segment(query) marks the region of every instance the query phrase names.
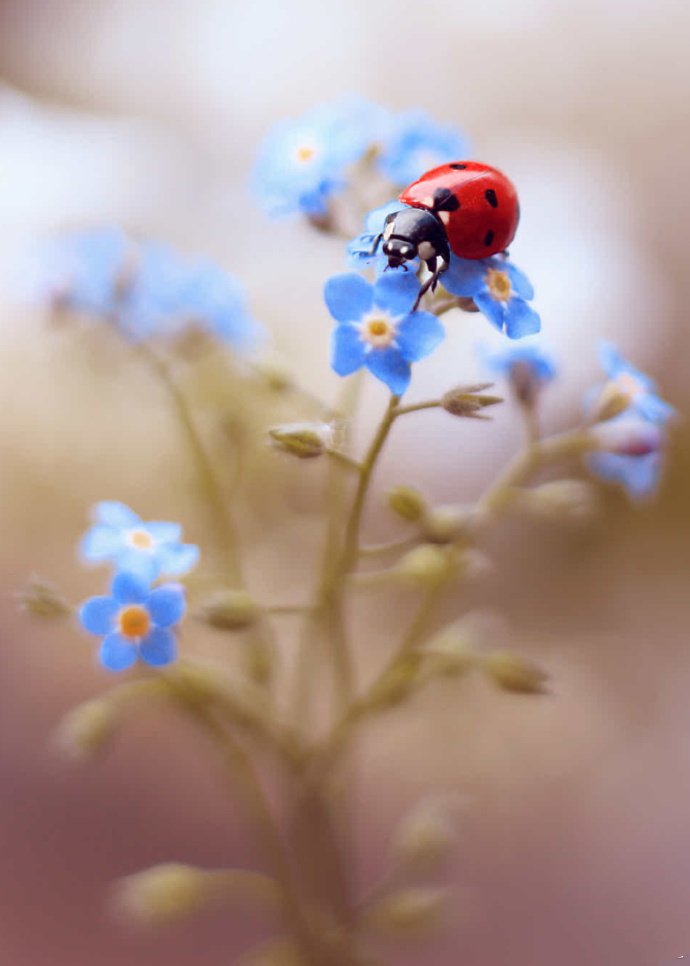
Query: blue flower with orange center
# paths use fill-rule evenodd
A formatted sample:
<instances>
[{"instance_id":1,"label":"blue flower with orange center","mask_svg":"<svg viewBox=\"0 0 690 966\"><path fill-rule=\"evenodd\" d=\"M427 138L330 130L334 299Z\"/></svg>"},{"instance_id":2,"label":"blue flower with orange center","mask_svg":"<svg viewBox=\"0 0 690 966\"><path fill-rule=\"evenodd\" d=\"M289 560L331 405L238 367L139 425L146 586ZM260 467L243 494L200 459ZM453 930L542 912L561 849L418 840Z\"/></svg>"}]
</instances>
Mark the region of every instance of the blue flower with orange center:
<instances>
[{"instance_id":1,"label":"blue flower with orange center","mask_svg":"<svg viewBox=\"0 0 690 966\"><path fill-rule=\"evenodd\" d=\"M374 265L377 277L388 270L388 256L384 254L380 244L376 246L376 250L372 251L373 243L383 231L387 216L408 207L400 202L393 200L369 212L365 219L365 231L350 241L347 247L347 262L350 267L359 270ZM418 258L407 262L409 270L416 272L419 266Z\"/></svg>"},{"instance_id":2,"label":"blue flower with orange center","mask_svg":"<svg viewBox=\"0 0 690 966\"><path fill-rule=\"evenodd\" d=\"M408 387L411 376L411 364L430 354L445 336L443 327L434 314L421 311L411 312L420 287L419 282L413 273L396 272L379 278L373 286L360 275L350 273L334 276L327 281L324 295L329 311L338 323L333 336L332 368L341 376L347 376L364 366L396 395L402 395Z\"/></svg>"},{"instance_id":3,"label":"blue flower with orange center","mask_svg":"<svg viewBox=\"0 0 690 966\"><path fill-rule=\"evenodd\" d=\"M80 551L83 559L92 563L108 562L117 569L138 575L144 579L152 580L162 575L180 576L190 571L198 563L199 551L197 546L180 542L182 528L178 523L156 521L145 522L127 506L115 501L102 501L93 508L94 524L81 540Z\"/></svg>"},{"instance_id":4,"label":"blue flower with orange center","mask_svg":"<svg viewBox=\"0 0 690 966\"><path fill-rule=\"evenodd\" d=\"M441 277L441 284L451 294L472 299L477 307L495 327L512 339L517 339L538 333L541 327L540 317L528 303L534 296L534 289L528 278L503 255L479 260L460 259L453 254L448 269Z\"/></svg>"},{"instance_id":5,"label":"blue flower with orange center","mask_svg":"<svg viewBox=\"0 0 690 966\"><path fill-rule=\"evenodd\" d=\"M173 628L177 625L185 613L186 605L183 588L176 584L167 584L151 589L149 582L133 574L121 572L114 577L110 596L91 597L79 610L79 619L85 630L94 635L103 638L98 655L102 665L110 671L121 671L130 667L139 659L150 665L158 667L170 664L177 656L177 644Z\"/></svg>"}]
</instances>

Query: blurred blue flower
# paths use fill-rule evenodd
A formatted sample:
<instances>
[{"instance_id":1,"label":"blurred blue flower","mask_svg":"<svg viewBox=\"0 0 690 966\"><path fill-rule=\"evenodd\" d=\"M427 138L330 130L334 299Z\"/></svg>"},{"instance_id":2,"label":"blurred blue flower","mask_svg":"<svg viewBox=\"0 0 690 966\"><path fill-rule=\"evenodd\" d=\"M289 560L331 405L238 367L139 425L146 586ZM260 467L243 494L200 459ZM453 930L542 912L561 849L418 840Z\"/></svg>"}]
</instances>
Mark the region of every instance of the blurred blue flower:
<instances>
[{"instance_id":1,"label":"blurred blue flower","mask_svg":"<svg viewBox=\"0 0 690 966\"><path fill-rule=\"evenodd\" d=\"M114 501L102 501L93 508L94 524L81 541L80 552L83 559L92 563L108 562L116 568L139 576L147 580L152 580L162 575L179 576L187 573L197 564L199 557L198 546L180 543L181 528L179 524L167 522L143 522L140 517L124 504Z\"/></svg>"},{"instance_id":2,"label":"blurred blue flower","mask_svg":"<svg viewBox=\"0 0 690 966\"><path fill-rule=\"evenodd\" d=\"M103 229L69 234L52 243L45 259L45 276L41 285L43 292L49 294L53 303L104 318L111 322L128 338L136 342L158 335L170 337L178 335L188 326L193 324L238 349L248 348L259 336L260 328L248 313L241 284L217 265L201 260L189 260L164 245L151 242L138 243L117 229Z\"/></svg>"},{"instance_id":3,"label":"blurred blue flower","mask_svg":"<svg viewBox=\"0 0 690 966\"><path fill-rule=\"evenodd\" d=\"M526 303L534 297L534 290L528 278L502 255L480 260L466 260L453 255L448 269L441 277L441 284L451 294L472 299L477 307L495 327L512 339L517 339L540 332L541 322L539 315Z\"/></svg>"},{"instance_id":4,"label":"blurred blue flower","mask_svg":"<svg viewBox=\"0 0 690 966\"><path fill-rule=\"evenodd\" d=\"M629 406L616 416L596 425L592 431L603 451L590 454L587 459L588 466L593 474L604 480L616 483L624 487L632 499L641 499L653 495L659 484L667 440L666 425L675 413L674 408L658 396L653 380L623 358L611 343L602 343L599 354L602 367L617 390L630 397ZM601 396L602 387L587 395L590 406L593 396Z\"/></svg>"},{"instance_id":5,"label":"blurred blue flower","mask_svg":"<svg viewBox=\"0 0 690 966\"><path fill-rule=\"evenodd\" d=\"M103 666L110 671L122 671L133 665L138 658L152 666L164 666L176 659L177 645L173 629L185 613L186 605L183 588L176 584L167 584L151 589L148 581L130 573L120 572L113 579L110 596L91 597L79 610L79 621L89 633L103 638L98 656Z\"/></svg>"},{"instance_id":6,"label":"blurred blue flower","mask_svg":"<svg viewBox=\"0 0 690 966\"><path fill-rule=\"evenodd\" d=\"M377 236L382 233L387 216L404 208L409 207L398 201L393 200L369 212L365 220L365 231L350 242L347 247L347 262L349 266L358 270L374 265L377 276L388 269L388 257L383 254L381 245L378 245L376 250L372 255L372 245ZM414 259L407 263L410 271L417 272L419 265L419 259Z\"/></svg>"},{"instance_id":7,"label":"blurred blue flower","mask_svg":"<svg viewBox=\"0 0 690 966\"><path fill-rule=\"evenodd\" d=\"M325 300L331 314L338 323L333 336L332 367L339 375L346 376L364 366L396 395L401 395L407 389L411 376L410 364L427 356L444 338L444 329L436 317L428 312L410 312L420 287L415 274L399 272L380 277L373 286L359 275L348 273L331 277L325 285Z\"/></svg>"},{"instance_id":8,"label":"blurred blue flower","mask_svg":"<svg viewBox=\"0 0 690 966\"><path fill-rule=\"evenodd\" d=\"M651 378L637 369L620 354L613 344L604 341L599 348L599 357L601 365L611 382L615 383L616 388L630 397L630 406L637 414L654 423L663 424L674 415L674 408L660 398L656 391L655 383Z\"/></svg>"},{"instance_id":9,"label":"blurred blue flower","mask_svg":"<svg viewBox=\"0 0 690 966\"><path fill-rule=\"evenodd\" d=\"M347 168L361 158L377 139L377 133L386 114L382 108L356 97L346 97L319 106L295 120L287 120L277 124L265 139L260 149L253 177L254 189L262 204L270 214L283 215L300 212L316 218L326 216L329 197L347 185Z\"/></svg>"},{"instance_id":10,"label":"blurred blue flower","mask_svg":"<svg viewBox=\"0 0 690 966\"><path fill-rule=\"evenodd\" d=\"M557 370L554 358L535 342L510 344L498 350L490 350L484 345L480 346L478 352L481 360L488 370L498 375L503 375L516 385L530 382L535 389L542 388L556 377Z\"/></svg>"},{"instance_id":11,"label":"blurred blue flower","mask_svg":"<svg viewBox=\"0 0 690 966\"><path fill-rule=\"evenodd\" d=\"M428 170L450 161L460 160L469 156L470 152L469 142L464 135L451 126L440 125L423 111L409 111L396 116L384 141L379 160L379 165L382 171L393 183L402 187L416 180Z\"/></svg>"}]
</instances>

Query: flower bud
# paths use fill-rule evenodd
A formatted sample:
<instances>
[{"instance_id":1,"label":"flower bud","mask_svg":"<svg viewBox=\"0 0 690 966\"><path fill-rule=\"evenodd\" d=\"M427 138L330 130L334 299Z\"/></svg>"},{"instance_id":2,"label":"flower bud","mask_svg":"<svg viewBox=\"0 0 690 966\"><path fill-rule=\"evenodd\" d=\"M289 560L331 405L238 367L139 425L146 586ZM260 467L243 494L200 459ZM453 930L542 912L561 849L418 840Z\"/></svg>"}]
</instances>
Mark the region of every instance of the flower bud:
<instances>
[{"instance_id":1,"label":"flower bud","mask_svg":"<svg viewBox=\"0 0 690 966\"><path fill-rule=\"evenodd\" d=\"M426 936L435 931L442 925L448 910L450 895L449 891L443 887L420 886L412 886L384 896L369 913L368 918L371 924L381 931L396 938L406 939Z\"/></svg>"},{"instance_id":2,"label":"flower bud","mask_svg":"<svg viewBox=\"0 0 690 966\"><path fill-rule=\"evenodd\" d=\"M428 875L440 871L452 857L457 843L457 837L453 813L457 810L457 803L449 799L427 798L415 805L402 820L395 831L391 844L391 852L397 866L420 875Z\"/></svg>"},{"instance_id":3,"label":"flower bud","mask_svg":"<svg viewBox=\"0 0 690 966\"><path fill-rule=\"evenodd\" d=\"M137 925L158 926L184 919L203 908L207 895L208 880L207 874L193 867L177 863L164 863L127 877L116 883L113 904L115 911L125 919Z\"/></svg>"},{"instance_id":4,"label":"flower bud","mask_svg":"<svg viewBox=\"0 0 690 966\"><path fill-rule=\"evenodd\" d=\"M403 556L396 569L397 574L416 583L423 584L435 583L446 578L449 574L452 566L452 562L447 552L438 546L426 543L414 548Z\"/></svg>"},{"instance_id":5,"label":"flower bud","mask_svg":"<svg viewBox=\"0 0 690 966\"><path fill-rule=\"evenodd\" d=\"M642 456L659 451L663 443L663 434L656 425L638 418L629 418L625 417L619 420L602 423L592 428L590 434L598 449L623 455L634 456Z\"/></svg>"},{"instance_id":6,"label":"flower bud","mask_svg":"<svg viewBox=\"0 0 690 966\"><path fill-rule=\"evenodd\" d=\"M484 668L492 680L502 689L510 692L540 694L546 692L545 682L548 676L538 665L525 658L507 651L500 651L489 655L483 660Z\"/></svg>"},{"instance_id":7,"label":"flower bud","mask_svg":"<svg viewBox=\"0 0 690 966\"><path fill-rule=\"evenodd\" d=\"M317 422L300 422L279 425L270 429L269 434L275 446L281 450L302 459L307 459L321 456L333 442L333 429L329 424Z\"/></svg>"},{"instance_id":8,"label":"flower bud","mask_svg":"<svg viewBox=\"0 0 690 966\"><path fill-rule=\"evenodd\" d=\"M592 406L591 417L595 422L604 422L622 413L629 407L633 400L633 394L620 385L619 381L611 380L603 386L599 395Z\"/></svg>"},{"instance_id":9,"label":"flower bud","mask_svg":"<svg viewBox=\"0 0 690 966\"><path fill-rule=\"evenodd\" d=\"M504 402L501 397L484 394L484 390L491 388L492 383L486 383L462 387L457 387L446 392L441 399L441 407L452 415L460 417L479 418L487 418L480 412L484 408Z\"/></svg>"},{"instance_id":10,"label":"flower bud","mask_svg":"<svg viewBox=\"0 0 690 966\"><path fill-rule=\"evenodd\" d=\"M431 543L438 544L454 543L467 529L472 519L472 514L462 507L454 505L434 507L428 511L423 518L421 530L425 539Z\"/></svg>"},{"instance_id":11,"label":"flower bud","mask_svg":"<svg viewBox=\"0 0 690 966\"><path fill-rule=\"evenodd\" d=\"M595 515L597 507L597 494L595 488L583 481L567 479L549 482L521 492L518 505L528 511L555 521L583 522L590 519Z\"/></svg>"},{"instance_id":12,"label":"flower bud","mask_svg":"<svg viewBox=\"0 0 690 966\"><path fill-rule=\"evenodd\" d=\"M72 609L52 584L43 581L34 575L29 581L27 588L17 594L21 609L26 613L31 615L49 619L62 617L71 613Z\"/></svg>"},{"instance_id":13,"label":"flower bud","mask_svg":"<svg viewBox=\"0 0 690 966\"><path fill-rule=\"evenodd\" d=\"M234 631L243 629L255 623L262 611L259 605L244 589L224 589L212 593L201 606L197 614L199 618L217 629Z\"/></svg>"},{"instance_id":14,"label":"flower bud","mask_svg":"<svg viewBox=\"0 0 690 966\"><path fill-rule=\"evenodd\" d=\"M414 488L406 485L398 485L388 491L386 498L390 509L400 517L410 522L416 522L420 520L425 512L426 504L422 494Z\"/></svg>"},{"instance_id":15,"label":"flower bud","mask_svg":"<svg viewBox=\"0 0 690 966\"><path fill-rule=\"evenodd\" d=\"M88 760L95 757L107 747L114 733L116 722L116 717L113 705L104 699L93 699L74 708L65 716L55 732L55 744L64 754L76 761Z\"/></svg>"}]
</instances>

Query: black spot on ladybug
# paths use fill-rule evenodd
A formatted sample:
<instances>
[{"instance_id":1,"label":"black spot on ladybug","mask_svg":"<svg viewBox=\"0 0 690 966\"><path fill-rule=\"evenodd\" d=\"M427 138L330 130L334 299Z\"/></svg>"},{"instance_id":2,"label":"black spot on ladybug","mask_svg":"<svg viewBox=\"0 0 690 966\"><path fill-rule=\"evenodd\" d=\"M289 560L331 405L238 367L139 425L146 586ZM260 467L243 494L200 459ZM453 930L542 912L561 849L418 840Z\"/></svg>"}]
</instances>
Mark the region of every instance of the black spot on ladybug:
<instances>
[{"instance_id":1,"label":"black spot on ladybug","mask_svg":"<svg viewBox=\"0 0 690 966\"><path fill-rule=\"evenodd\" d=\"M460 206L460 202L450 189L446 188L437 188L434 193L433 198L433 205L434 211L456 211Z\"/></svg>"},{"instance_id":2,"label":"black spot on ladybug","mask_svg":"<svg viewBox=\"0 0 690 966\"><path fill-rule=\"evenodd\" d=\"M491 245L494 239L494 234L493 230L489 230L486 234L484 239L484 243L487 247Z\"/></svg>"},{"instance_id":3,"label":"black spot on ladybug","mask_svg":"<svg viewBox=\"0 0 690 966\"><path fill-rule=\"evenodd\" d=\"M498 201L495 190L490 188L485 191L485 197L488 203L494 208L498 208Z\"/></svg>"},{"instance_id":4,"label":"black spot on ladybug","mask_svg":"<svg viewBox=\"0 0 690 966\"><path fill-rule=\"evenodd\" d=\"M467 168L466 164L460 163L451 163L450 166L452 169L459 170L463 170Z\"/></svg>"}]
</instances>

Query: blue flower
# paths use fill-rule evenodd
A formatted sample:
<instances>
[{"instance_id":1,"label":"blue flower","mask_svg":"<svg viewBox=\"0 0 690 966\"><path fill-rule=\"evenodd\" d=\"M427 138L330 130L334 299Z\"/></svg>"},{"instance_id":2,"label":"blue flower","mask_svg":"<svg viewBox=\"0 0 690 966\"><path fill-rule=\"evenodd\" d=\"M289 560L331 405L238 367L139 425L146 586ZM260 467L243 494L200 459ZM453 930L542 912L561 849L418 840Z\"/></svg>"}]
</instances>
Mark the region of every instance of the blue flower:
<instances>
[{"instance_id":1,"label":"blue flower","mask_svg":"<svg viewBox=\"0 0 690 966\"><path fill-rule=\"evenodd\" d=\"M180 543L181 529L180 524L165 522L143 522L138 515L122 503L111 501L97 503L93 511L94 524L81 540L80 551L83 558L90 563L109 562L117 569L138 575L144 579L153 580L161 575L178 576L185 574L197 564L199 557L198 546Z\"/></svg>"},{"instance_id":2,"label":"blue flower","mask_svg":"<svg viewBox=\"0 0 690 966\"><path fill-rule=\"evenodd\" d=\"M379 165L383 173L396 185L404 186L416 180L427 171L449 161L468 157L471 151L466 137L452 127L440 125L423 111L408 111L398 116L393 123L391 131L385 141L379 159Z\"/></svg>"},{"instance_id":3,"label":"blue flower","mask_svg":"<svg viewBox=\"0 0 690 966\"><path fill-rule=\"evenodd\" d=\"M365 220L365 231L350 242L347 247L347 262L350 267L360 270L374 264L377 276L388 268L388 258L383 253L380 244L372 255L372 246L375 238L383 232L384 224L388 215L408 207L400 202L393 200L369 212ZM407 263L411 271L416 272L419 264L418 258Z\"/></svg>"},{"instance_id":4,"label":"blue flower","mask_svg":"<svg viewBox=\"0 0 690 966\"><path fill-rule=\"evenodd\" d=\"M164 666L176 659L177 646L173 628L184 615L186 604L183 588L176 584L167 584L151 589L148 581L129 573L120 572L113 579L110 596L91 597L79 610L79 621L89 633L103 638L98 656L103 666L110 671L122 671L133 665L138 658L153 666Z\"/></svg>"},{"instance_id":5,"label":"blue flower","mask_svg":"<svg viewBox=\"0 0 690 966\"><path fill-rule=\"evenodd\" d=\"M208 261L187 259L166 246L151 242L138 243L117 229L103 229L70 234L52 244L45 262L45 278L42 288L50 294L53 303L103 318L117 327L121 333L134 342L154 336L177 337L188 325L196 325L237 349L245 349L256 341L261 329L248 313L242 288L236 279Z\"/></svg>"},{"instance_id":6,"label":"blue flower","mask_svg":"<svg viewBox=\"0 0 690 966\"><path fill-rule=\"evenodd\" d=\"M513 340L539 332L541 327L540 316L526 303L534 297L534 290L526 276L503 256L495 256L480 260L468 260L452 256L449 268L441 277L442 286L451 294L472 299L477 307L495 327Z\"/></svg>"},{"instance_id":7,"label":"blue flower","mask_svg":"<svg viewBox=\"0 0 690 966\"><path fill-rule=\"evenodd\" d=\"M283 215L300 212L312 217L324 217L327 213L328 201L332 194L343 189L348 181L348 167L360 159L375 141L384 110L359 98L347 97L315 108L298 119L281 122L269 133L261 146L253 177L255 193L269 214Z\"/></svg>"},{"instance_id":8,"label":"blue flower","mask_svg":"<svg viewBox=\"0 0 690 966\"><path fill-rule=\"evenodd\" d=\"M664 461L664 452L667 440L666 427L676 410L658 396L653 380L626 361L610 343L602 343L599 353L601 365L615 389L630 397L629 406L616 416L597 425L591 430L603 452L591 453L586 463L593 474L604 480L617 483L625 488L632 499L640 499L651 496L658 487ZM600 397L602 391L600 387L588 396L590 407L593 396Z\"/></svg>"},{"instance_id":9,"label":"blue flower","mask_svg":"<svg viewBox=\"0 0 690 966\"><path fill-rule=\"evenodd\" d=\"M325 285L325 300L331 314L338 322L333 339L332 367L339 375L346 376L364 366L396 395L404 394L411 377L410 363L420 360L432 352L444 337L443 327L435 316L426 312L410 313L420 286L415 274L398 272L379 278L373 286L359 275L348 273L331 277Z\"/></svg>"},{"instance_id":10,"label":"blue flower","mask_svg":"<svg viewBox=\"0 0 690 966\"><path fill-rule=\"evenodd\" d=\"M630 397L630 408L643 418L657 424L664 424L674 415L675 409L658 396L655 384L651 378L637 369L623 357L611 343L603 342L599 348L599 358L603 369L616 388Z\"/></svg>"},{"instance_id":11,"label":"blue flower","mask_svg":"<svg viewBox=\"0 0 690 966\"><path fill-rule=\"evenodd\" d=\"M48 297L52 303L70 309L96 315L107 315L112 312L128 259L134 250L134 244L123 231L117 228L96 228L66 234L49 242L40 254L41 268L40 294Z\"/></svg>"},{"instance_id":12,"label":"blue flower","mask_svg":"<svg viewBox=\"0 0 690 966\"><path fill-rule=\"evenodd\" d=\"M481 345L479 351L480 359L490 371L506 377L514 384L523 384L527 381L537 390L543 387L555 378L557 370L554 360L539 344L532 342L528 344L522 342L518 344L509 344L501 349L492 351Z\"/></svg>"}]
</instances>

